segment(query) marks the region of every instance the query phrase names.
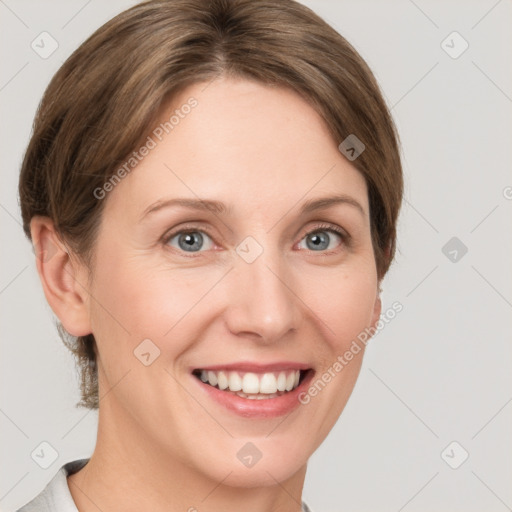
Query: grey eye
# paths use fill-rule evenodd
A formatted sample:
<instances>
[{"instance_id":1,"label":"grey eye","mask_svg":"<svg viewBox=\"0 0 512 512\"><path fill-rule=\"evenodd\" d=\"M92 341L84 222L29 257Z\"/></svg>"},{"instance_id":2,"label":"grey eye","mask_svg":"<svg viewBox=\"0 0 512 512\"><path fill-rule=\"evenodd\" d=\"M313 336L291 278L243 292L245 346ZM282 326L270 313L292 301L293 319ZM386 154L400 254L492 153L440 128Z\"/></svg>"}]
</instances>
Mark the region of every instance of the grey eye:
<instances>
[{"instance_id":1,"label":"grey eye","mask_svg":"<svg viewBox=\"0 0 512 512\"><path fill-rule=\"evenodd\" d=\"M307 234L302 240L306 240L306 245L308 250L317 251L323 251L329 249L329 244L330 244L332 236L336 237L342 242L342 237L334 231L325 229L326 230L316 231ZM332 246L330 249L335 249Z\"/></svg>"},{"instance_id":2,"label":"grey eye","mask_svg":"<svg viewBox=\"0 0 512 512\"><path fill-rule=\"evenodd\" d=\"M167 243L172 246L182 250L186 252L197 252L204 247L205 237L211 240L209 236L199 231L189 231L187 232L183 231L178 233L171 237ZM178 247L172 243L176 239L178 243Z\"/></svg>"}]
</instances>

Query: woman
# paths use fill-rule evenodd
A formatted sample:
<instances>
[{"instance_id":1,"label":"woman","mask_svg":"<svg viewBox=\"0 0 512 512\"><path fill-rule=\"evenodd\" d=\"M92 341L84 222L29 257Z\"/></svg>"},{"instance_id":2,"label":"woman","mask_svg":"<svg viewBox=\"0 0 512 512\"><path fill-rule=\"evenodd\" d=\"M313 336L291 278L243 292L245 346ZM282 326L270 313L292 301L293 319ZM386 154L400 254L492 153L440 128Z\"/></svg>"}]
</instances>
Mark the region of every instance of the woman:
<instances>
[{"instance_id":1,"label":"woman","mask_svg":"<svg viewBox=\"0 0 512 512\"><path fill-rule=\"evenodd\" d=\"M380 284L393 260L402 190L402 172L396 130L372 72L347 41L308 8L294 1L246 0L151 0L132 7L105 24L73 53L53 78L40 105L20 175L20 199L25 232L35 246L38 271L47 300L60 321L63 338L74 353L82 375L82 406L99 409L98 438L92 457L64 464L46 488L21 511L200 510L290 511L309 510L301 498L307 462L340 416L355 384L364 352L361 334L375 328L381 311Z\"/></svg>"}]
</instances>

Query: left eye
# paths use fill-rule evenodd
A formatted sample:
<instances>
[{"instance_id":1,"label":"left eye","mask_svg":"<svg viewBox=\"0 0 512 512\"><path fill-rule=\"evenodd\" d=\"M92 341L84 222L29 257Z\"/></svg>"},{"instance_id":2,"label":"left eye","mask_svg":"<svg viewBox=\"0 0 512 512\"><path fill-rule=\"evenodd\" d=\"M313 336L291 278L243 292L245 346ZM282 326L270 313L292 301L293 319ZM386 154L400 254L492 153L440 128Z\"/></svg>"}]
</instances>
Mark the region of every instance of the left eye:
<instances>
[{"instance_id":1,"label":"left eye","mask_svg":"<svg viewBox=\"0 0 512 512\"><path fill-rule=\"evenodd\" d=\"M302 240L306 240L306 249L311 250L316 252L319 251L332 250L336 248L334 247L329 248L329 243L330 245L332 235L336 236L343 243L343 235L335 230L330 228L328 229L322 228L318 229L318 228L314 230L307 233Z\"/></svg>"}]
</instances>

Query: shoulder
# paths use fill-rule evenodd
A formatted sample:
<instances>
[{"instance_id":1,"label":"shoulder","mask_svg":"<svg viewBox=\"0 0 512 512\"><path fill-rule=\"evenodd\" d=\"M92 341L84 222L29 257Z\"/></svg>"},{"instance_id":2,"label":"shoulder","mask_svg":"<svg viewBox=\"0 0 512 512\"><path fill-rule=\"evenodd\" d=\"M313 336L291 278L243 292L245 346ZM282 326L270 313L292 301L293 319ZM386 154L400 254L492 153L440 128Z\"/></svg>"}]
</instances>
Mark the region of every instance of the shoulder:
<instances>
[{"instance_id":1,"label":"shoulder","mask_svg":"<svg viewBox=\"0 0 512 512\"><path fill-rule=\"evenodd\" d=\"M79 470L90 460L86 458L72 461L63 465L46 486L43 490L30 501L20 508L17 512L78 512L75 504L72 498L67 482L67 476Z\"/></svg>"}]
</instances>

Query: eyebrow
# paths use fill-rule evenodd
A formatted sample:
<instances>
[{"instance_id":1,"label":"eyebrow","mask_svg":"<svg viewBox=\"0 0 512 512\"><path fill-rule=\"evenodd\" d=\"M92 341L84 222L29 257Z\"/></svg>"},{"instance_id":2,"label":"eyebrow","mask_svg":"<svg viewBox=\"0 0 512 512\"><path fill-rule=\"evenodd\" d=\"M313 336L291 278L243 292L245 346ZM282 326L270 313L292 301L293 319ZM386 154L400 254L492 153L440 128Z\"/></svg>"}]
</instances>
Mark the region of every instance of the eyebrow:
<instances>
[{"instance_id":1,"label":"eyebrow","mask_svg":"<svg viewBox=\"0 0 512 512\"><path fill-rule=\"evenodd\" d=\"M233 209L222 202L214 200L185 198L173 198L166 200L160 200L146 208L142 215L141 220L150 214L165 208L176 206L201 211L208 211L218 215L231 216ZM366 216L366 212L360 203L354 198L344 194L334 195L309 200L303 203L299 210L301 215L321 210L327 209L335 205L342 204L346 204L354 207L364 216Z\"/></svg>"}]
</instances>

